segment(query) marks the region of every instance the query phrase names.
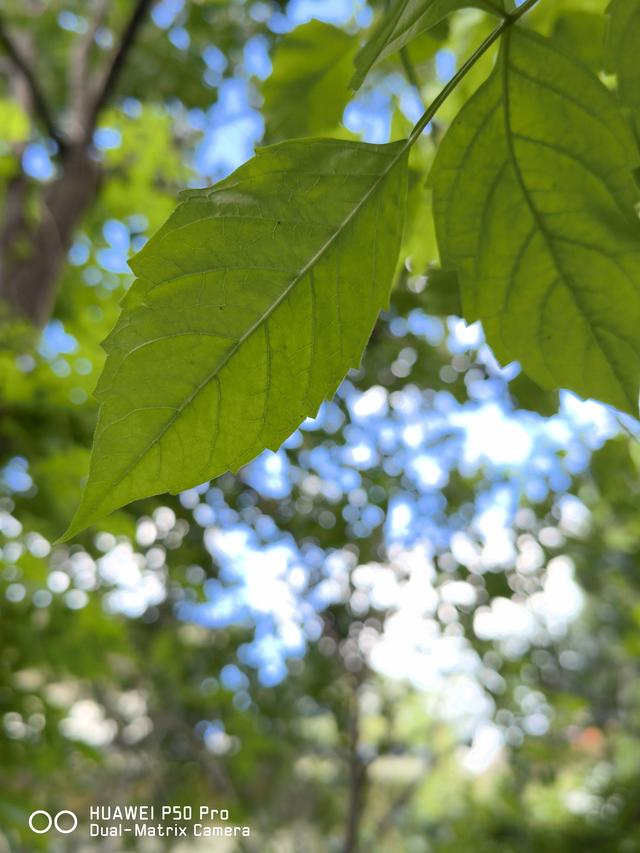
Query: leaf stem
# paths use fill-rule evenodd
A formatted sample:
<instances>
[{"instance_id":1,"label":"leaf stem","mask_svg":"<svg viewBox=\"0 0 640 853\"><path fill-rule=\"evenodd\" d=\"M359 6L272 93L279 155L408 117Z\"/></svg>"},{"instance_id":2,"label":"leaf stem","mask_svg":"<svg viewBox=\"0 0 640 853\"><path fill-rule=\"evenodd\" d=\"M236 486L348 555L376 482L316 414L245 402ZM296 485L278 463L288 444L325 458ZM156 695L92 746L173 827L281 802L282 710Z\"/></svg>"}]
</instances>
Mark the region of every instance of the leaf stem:
<instances>
[{"instance_id":1,"label":"leaf stem","mask_svg":"<svg viewBox=\"0 0 640 853\"><path fill-rule=\"evenodd\" d=\"M525 0L525 2L512 13L506 16L502 21L478 47L443 88L427 108L414 127L407 141L406 148L413 146L440 107L476 63L501 36L535 5L540 0Z\"/></svg>"}]
</instances>

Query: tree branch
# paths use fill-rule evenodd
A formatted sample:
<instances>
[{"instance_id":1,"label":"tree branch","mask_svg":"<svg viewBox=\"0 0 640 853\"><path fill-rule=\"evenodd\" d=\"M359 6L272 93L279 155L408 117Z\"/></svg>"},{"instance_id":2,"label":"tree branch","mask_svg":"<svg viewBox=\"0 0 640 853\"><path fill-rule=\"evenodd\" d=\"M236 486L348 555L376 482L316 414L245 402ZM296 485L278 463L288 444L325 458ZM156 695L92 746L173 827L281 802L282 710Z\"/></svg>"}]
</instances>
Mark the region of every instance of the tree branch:
<instances>
[{"instance_id":1,"label":"tree branch","mask_svg":"<svg viewBox=\"0 0 640 853\"><path fill-rule=\"evenodd\" d=\"M86 32L78 39L74 47L69 67L70 110L73 127L72 134L83 134L82 122L87 102L90 97L89 74L91 52L94 45L96 35L106 15L109 0L93 0L93 13Z\"/></svg>"},{"instance_id":2,"label":"tree branch","mask_svg":"<svg viewBox=\"0 0 640 853\"><path fill-rule=\"evenodd\" d=\"M124 67L128 54L143 23L152 5L155 0L137 0L131 17L112 56L111 60L105 71L103 79L92 105L85 127L86 136L88 140L93 133L100 113L112 95L120 75Z\"/></svg>"},{"instance_id":3,"label":"tree branch","mask_svg":"<svg viewBox=\"0 0 640 853\"><path fill-rule=\"evenodd\" d=\"M38 119L47 133L58 145L60 149L65 149L65 142L56 125L43 92L28 61L11 38L8 32L3 19L0 15L0 43L16 71L24 80L28 88L33 116Z\"/></svg>"}]
</instances>

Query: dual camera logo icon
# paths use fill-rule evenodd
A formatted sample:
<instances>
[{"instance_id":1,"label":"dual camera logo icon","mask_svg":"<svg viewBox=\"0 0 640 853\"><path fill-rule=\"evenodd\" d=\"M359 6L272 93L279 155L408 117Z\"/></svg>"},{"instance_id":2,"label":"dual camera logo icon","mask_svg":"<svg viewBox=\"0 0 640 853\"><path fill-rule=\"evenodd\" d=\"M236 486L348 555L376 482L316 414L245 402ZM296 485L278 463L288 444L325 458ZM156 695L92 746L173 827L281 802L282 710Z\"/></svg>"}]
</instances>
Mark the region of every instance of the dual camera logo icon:
<instances>
[{"instance_id":1,"label":"dual camera logo icon","mask_svg":"<svg viewBox=\"0 0 640 853\"><path fill-rule=\"evenodd\" d=\"M46 834L53 826L60 834L70 834L78 827L78 818L74 813L68 810L63 810L54 815L44 810L37 810L31 813L28 823L30 830L36 834Z\"/></svg>"}]
</instances>

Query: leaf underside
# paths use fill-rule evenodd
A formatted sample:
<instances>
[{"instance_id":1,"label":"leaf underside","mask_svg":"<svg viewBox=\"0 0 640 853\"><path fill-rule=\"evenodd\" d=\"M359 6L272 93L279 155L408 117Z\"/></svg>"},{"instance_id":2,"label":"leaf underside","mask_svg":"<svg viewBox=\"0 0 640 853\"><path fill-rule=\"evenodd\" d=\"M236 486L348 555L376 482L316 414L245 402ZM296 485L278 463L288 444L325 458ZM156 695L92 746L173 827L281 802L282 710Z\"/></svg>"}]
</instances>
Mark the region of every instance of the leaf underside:
<instances>
[{"instance_id":1,"label":"leaf underside","mask_svg":"<svg viewBox=\"0 0 640 853\"><path fill-rule=\"evenodd\" d=\"M330 398L350 367L357 366L380 309L386 307L402 233L406 188L406 144L385 145L305 139L265 148L228 178L210 189L187 192L174 214L130 264L138 278L124 300L120 320L105 342L108 357L95 394L100 404L89 478L80 506L64 538L68 538L115 509L137 499L167 491L177 492L244 465L266 448L277 449L307 415L315 415L323 399Z\"/></svg>"},{"instance_id":2,"label":"leaf underside","mask_svg":"<svg viewBox=\"0 0 640 853\"><path fill-rule=\"evenodd\" d=\"M585 68L554 49L548 41L525 31L512 31L504 37L496 71L459 114L442 143L432 173L436 227L443 264L458 270L466 319L482 321L490 344L502 362L518 360L532 379L543 387L562 387L637 415L640 373L640 225L635 209L638 197L632 174L638 160L634 141L611 93Z\"/></svg>"},{"instance_id":3,"label":"leaf underside","mask_svg":"<svg viewBox=\"0 0 640 853\"><path fill-rule=\"evenodd\" d=\"M359 89L372 67L387 57L397 52L415 38L433 27L451 13L463 8L473 7L498 14L504 11L504 0L397 0L389 12L378 22L367 41L355 58L356 71L353 76L350 84L353 89Z\"/></svg>"}]
</instances>

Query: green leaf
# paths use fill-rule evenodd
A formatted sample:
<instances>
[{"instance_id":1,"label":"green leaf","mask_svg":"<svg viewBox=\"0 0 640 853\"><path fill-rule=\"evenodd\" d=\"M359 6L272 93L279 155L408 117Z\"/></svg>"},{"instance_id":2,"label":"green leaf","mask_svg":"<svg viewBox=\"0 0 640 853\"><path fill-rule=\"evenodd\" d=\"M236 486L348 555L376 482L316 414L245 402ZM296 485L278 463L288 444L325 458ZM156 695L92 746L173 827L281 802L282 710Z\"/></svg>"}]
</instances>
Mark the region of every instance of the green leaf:
<instances>
[{"instance_id":1,"label":"green leaf","mask_svg":"<svg viewBox=\"0 0 640 853\"><path fill-rule=\"evenodd\" d=\"M430 29L452 12L467 7L474 7L500 15L505 11L504 0L396 0L389 12L377 23L367 41L355 58L356 71L351 80L351 88L358 89L373 66L385 58L393 54L422 33Z\"/></svg>"},{"instance_id":2,"label":"green leaf","mask_svg":"<svg viewBox=\"0 0 640 853\"><path fill-rule=\"evenodd\" d=\"M352 60L357 47L357 38L327 23L312 21L284 35L274 54L272 73L263 86L264 102L263 112L265 119L267 141L273 142L288 138L315 135L333 130L339 123L345 107L351 96L348 86L352 70Z\"/></svg>"},{"instance_id":3,"label":"green leaf","mask_svg":"<svg viewBox=\"0 0 640 853\"><path fill-rule=\"evenodd\" d=\"M264 149L225 180L209 189L187 192L177 210L130 264L138 278L124 300L121 317L105 343L108 357L95 394L101 404L88 483L66 539L127 502L166 491L177 492L244 465L266 448L277 449L307 415L315 415L322 400L331 397L349 368L357 366L380 309L387 305L400 244L406 199L406 142L380 145L320 139L288 142Z\"/></svg>"},{"instance_id":4,"label":"green leaf","mask_svg":"<svg viewBox=\"0 0 640 853\"><path fill-rule=\"evenodd\" d=\"M434 268L428 271L427 286L423 294L423 300L424 310L429 314L440 316L460 315L461 311L460 302L460 294L458 278L455 272L438 268Z\"/></svg>"},{"instance_id":5,"label":"green leaf","mask_svg":"<svg viewBox=\"0 0 640 853\"><path fill-rule=\"evenodd\" d=\"M545 390L535 383L524 373L521 373L509 383L509 392L516 408L535 412L545 417L551 417L559 411L559 396L556 390Z\"/></svg>"},{"instance_id":6,"label":"green leaf","mask_svg":"<svg viewBox=\"0 0 640 853\"><path fill-rule=\"evenodd\" d=\"M541 386L568 388L583 396L595 398L637 414L640 363L640 225L634 207L639 197L631 174L638 159L634 141L612 95L584 66L576 64L542 38L520 30L505 34L496 71L458 115L442 143L432 173L436 230L443 264L458 269L466 319L481 319L490 343L501 361L519 360L530 377Z\"/></svg>"},{"instance_id":7,"label":"green leaf","mask_svg":"<svg viewBox=\"0 0 640 853\"><path fill-rule=\"evenodd\" d=\"M552 34L553 41L561 49L583 62L595 71L600 72L605 66L605 51L606 17L599 13L577 10L569 10L559 16L555 21Z\"/></svg>"},{"instance_id":8,"label":"green leaf","mask_svg":"<svg viewBox=\"0 0 640 853\"><path fill-rule=\"evenodd\" d=\"M607 53L608 67L618 77L618 92L621 99L633 112L636 126L640 130L640 64L639 60L640 40L640 0L614 0L609 7L609 27L607 37Z\"/></svg>"}]
</instances>

